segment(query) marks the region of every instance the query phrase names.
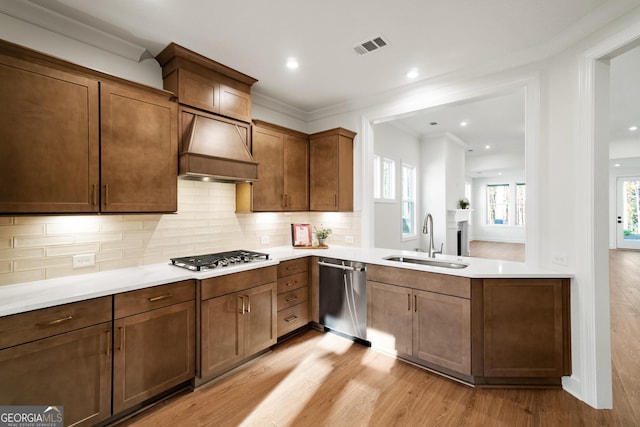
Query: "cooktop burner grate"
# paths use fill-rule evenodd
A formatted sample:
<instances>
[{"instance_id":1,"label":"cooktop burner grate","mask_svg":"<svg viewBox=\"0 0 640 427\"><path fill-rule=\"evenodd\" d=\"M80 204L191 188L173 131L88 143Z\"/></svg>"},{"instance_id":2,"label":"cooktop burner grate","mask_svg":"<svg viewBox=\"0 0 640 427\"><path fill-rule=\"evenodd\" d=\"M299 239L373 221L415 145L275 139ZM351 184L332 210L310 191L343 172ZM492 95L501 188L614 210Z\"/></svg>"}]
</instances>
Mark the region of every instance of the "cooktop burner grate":
<instances>
[{"instance_id":1,"label":"cooktop burner grate","mask_svg":"<svg viewBox=\"0 0 640 427\"><path fill-rule=\"evenodd\" d=\"M260 261L268 260L269 254L243 250L232 251L175 258L171 258L171 263L176 266L195 271L201 271L238 264Z\"/></svg>"}]
</instances>

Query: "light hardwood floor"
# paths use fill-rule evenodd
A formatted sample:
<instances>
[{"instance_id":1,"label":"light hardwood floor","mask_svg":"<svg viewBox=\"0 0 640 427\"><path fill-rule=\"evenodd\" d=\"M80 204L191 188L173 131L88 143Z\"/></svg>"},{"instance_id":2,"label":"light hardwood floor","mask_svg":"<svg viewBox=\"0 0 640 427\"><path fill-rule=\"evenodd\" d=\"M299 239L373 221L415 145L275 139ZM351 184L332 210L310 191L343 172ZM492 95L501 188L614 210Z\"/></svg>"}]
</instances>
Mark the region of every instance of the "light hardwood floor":
<instances>
[{"instance_id":1,"label":"light hardwood floor","mask_svg":"<svg viewBox=\"0 0 640 427\"><path fill-rule=\"evenodd\" d=\"M533 390L470 388L333 335L309 331L276 347L270 352L225 376L190 393L177 396L128 421L124 424L138 427L187 426L432 426L563 426L640 426L640 341L640 252L610 251L614 410L595 410L561 389Z\"/></svg>"}]
</instances>

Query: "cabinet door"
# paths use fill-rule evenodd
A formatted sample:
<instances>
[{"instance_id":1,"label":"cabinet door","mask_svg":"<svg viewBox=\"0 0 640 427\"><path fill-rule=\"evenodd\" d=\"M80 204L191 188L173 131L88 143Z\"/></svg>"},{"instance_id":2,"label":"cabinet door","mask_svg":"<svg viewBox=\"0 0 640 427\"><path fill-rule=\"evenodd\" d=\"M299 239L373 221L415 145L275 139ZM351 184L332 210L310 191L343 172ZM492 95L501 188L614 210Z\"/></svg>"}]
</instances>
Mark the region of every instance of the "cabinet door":
<instances>
[{"instance_id":1,"label":"cabinet door","mask_svg":"<svg viewBox=\"0 0 640 427\"><path fill-rule=\"evenodd\" d=\"M4 405L59 405L64 407L64 424L71 426L85 426L94 425L109 417L111 412L111 323L109 322L21 345L0 351L0 402Z\"/></svg>"},{"instance_id":2,"label":"cabinet door","mask_svg":"<svg viewBox=\"0 0 640 427\"><path fill-rule=\"evenodd\" d=\"M284 134L284 160L283 162L284 174L285 211L306 211L309 207L309 171L308 167L309 151L308 152L309 143L307 139L291 135Z\"/></svg>"},{"instance_id":3,"label":"cabinet door","mask_svg":"<svg viewBox=\"0 0 640 427\"><path fill-rule=\"evenodd\" d=\"M427 362L467 375L471 374L471 334L470 311L470 300L436 293L414 290L414 313L413 328L414 356Z\"/></svg>"},{"instance_id":4,"label":"cabinet door","mask_svg":"<svg viewBox=\"0 0 640 427\"><path fill-rule=\"evenodd\" d=\"M246 299L241 293L235 293L202 301L201 306L201 361L200 374L202 378L208 378L238 363L242 360L244 352L244 318L243 313L246 309Z\"/></svg>"},{"instance_id":5,"label":"cabinet door","mask_svg":"<svg viewBox=\"0 0 640 427\"><path fill-rule=\"evenodd\" d=\"M31 63L0 55L0 211L4 213L32 213L97 212L99 208L98 200L99 184L99 138L98 85L97 81Z\"/></svg>"},{"instance_id":6,"label":"cabinet door","mask_svg":"<svg viewBox=\"0 0 640 427\"><path fill-rule=\"evenodd\" d=\"M219 84L220 102L220 114L226 116L247 122L251 122L251 107L252 105L250 93L244 92L233 88L223 84Z\"/></svg>"},{"instance_id":7,"label":"cabinet door","mask_svg":"<svg viewBox=\"0 0 640 427\"><path fill-rule=\"evenodd\" d=\"M133 88L127 88L110 84L101 84L101 165L102 203L101 208L103 212L172 212L177 210L177 105L160 95Z\"/></svg>"},{"instance_id":8,"label":"cabinet door","mask_svg":"<svg viewBox=\"0 0 640 427\"><path fill-rule=\"evenodd\" d=\"M403 287L368 281L367 286L367 306L367 338L375 347L394 354L412 355L412 295L410 289Z\"/></svg>"},{"instance_id":9,"label":"cabinet door","mask_svg":"<svg viewBox=\"0 0 640 427\"><path fill-rule=\"evenodd\" d=\"M114 341L114 354L113 407L116 414L194 377L195 373L195 301L190 301L115 320L114 325L115 330Z\"/></svg>"},{"instance_id":10,"label":"cabinet door","mask_svg":"<svg viewBox=\"0 0 640 427\"><path fill-rule=\"evenodd\" d=\"M245 319L245 357L250 356L275 344L277 340L277 282L272 283L249 289L243 293L247 299L246 311L244 315Z\"/></svg>"},{"instance_id":11,"label":"cabinet door","mask_svg":"<svg viewBox=\"0 0 640 427\"><path fill-rule=\"evenodd\" d=\"M336 137L330 136L315 139L310 142L310 178L309 182L310 192L310 210L315 211L338 211L338 187L339 183L338 152L338 141Z\"/></svg>"},{"instance_id":12,"label":"cabinet door","mask_svg":"<svg viewBox=\"0 0 640 427\"><path fill-rule=\"evenodd\" d=\"M185 69L181 68L178 72L178 96L181 103L188 105L214 113L220 113L220 87L218 83L210 79L200 76ZM168 85L165 80L165 87Z\"/></svg>"},{"instance_id":13,"label":"cabinet door","mask_svg":"<svg viewBox=\"0 0 640 427\"><path fill-rule=\"evenodd\" d=\"M484 309L484 377L558 377L570 374L570 359L566 357L569 352L568 296L564 296L563 279L485 279L483 291Z\"/></svg>"},{"instance_id":14,"label":"cabinet door","mask_svg":"<svg viewBox=\"0 0 640 427\"><path fill-rule=\"evenodd\" d=\"M283 143L284 138L282 133L270 129L266 129L255 126L253 128L253 146L252 151L254 160L259 163L258 174L259 180L253 183L253 211L282 211L284 206L283 169Z\"/></svg>"}]
</instances>

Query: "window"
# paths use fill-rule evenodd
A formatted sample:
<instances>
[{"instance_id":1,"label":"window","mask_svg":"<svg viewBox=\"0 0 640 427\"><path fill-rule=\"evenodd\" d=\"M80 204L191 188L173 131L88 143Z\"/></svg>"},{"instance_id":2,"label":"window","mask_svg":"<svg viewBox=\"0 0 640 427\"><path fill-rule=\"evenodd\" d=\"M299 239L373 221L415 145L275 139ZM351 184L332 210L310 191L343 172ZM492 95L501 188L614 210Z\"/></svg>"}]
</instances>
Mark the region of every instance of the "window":
<instances>
[{"instance_id":1,"label":"window","mask_svg":"<svg viewBox=\"0 0 640 427\"><path fill-rule=\"evenodd\" d=\"M412 237L416 235L416 171L415 167L404 164L402 166L402 232L403 238Z\"/></svg>"},{"instance_id":2,"label":"window","mask_svg":"<svg viewBox=\"0 0 640 427\"><path fill-rule=\"evenodd\" d=\"M509 191L509 185L506 184L487 185L487 206L488 210L487 215L487 224L509 224L509 206L510 202Z\"/></svg>"},{"instance_id":3,"label":"window","mask_svg":"<svg viewBox=\"0 0 640 427\"><path fill-rule=\"evenodd\" d=\"M522 183L516 183L516 226L523 226L526 224L525 217L526 187L526 184Z\"/></svg>"},{"instance_id":4,"label":"window","mask_svg":"<svg viewBox=\"0 0 640 427\"><path fill-rule=\"evenodd\" d=\"M390 159L374 155L373 175L374 179L374 187L373 191L375 199L390 200L395 200L395 161Z\"/></svg>"}]
</instances>

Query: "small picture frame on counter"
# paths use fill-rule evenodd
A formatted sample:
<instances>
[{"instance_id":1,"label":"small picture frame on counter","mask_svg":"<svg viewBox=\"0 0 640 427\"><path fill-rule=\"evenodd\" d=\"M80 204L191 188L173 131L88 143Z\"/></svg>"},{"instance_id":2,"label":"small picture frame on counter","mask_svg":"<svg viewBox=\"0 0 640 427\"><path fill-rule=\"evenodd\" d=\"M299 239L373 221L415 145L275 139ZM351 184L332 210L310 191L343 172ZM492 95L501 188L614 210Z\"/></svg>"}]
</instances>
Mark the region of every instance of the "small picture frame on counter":
<instances>
[{"instance_id":1,"label":"small picture frame on counter","mask_svg":"<svg viewBox=\"0 0 640 427\"><path fill-rule=\"evenodd\" d=\"M292 242L294 247L304 246L306 247L312 245L312 239L311 228L310 224L291 224Z\"/></svg>"}]
</instances>

